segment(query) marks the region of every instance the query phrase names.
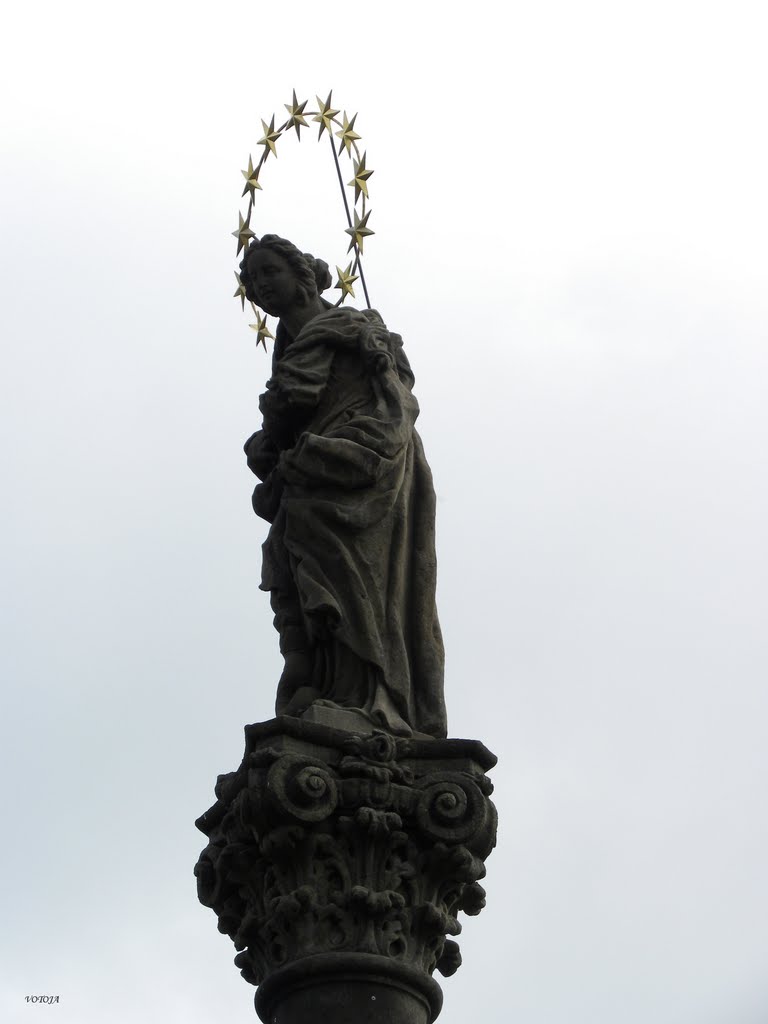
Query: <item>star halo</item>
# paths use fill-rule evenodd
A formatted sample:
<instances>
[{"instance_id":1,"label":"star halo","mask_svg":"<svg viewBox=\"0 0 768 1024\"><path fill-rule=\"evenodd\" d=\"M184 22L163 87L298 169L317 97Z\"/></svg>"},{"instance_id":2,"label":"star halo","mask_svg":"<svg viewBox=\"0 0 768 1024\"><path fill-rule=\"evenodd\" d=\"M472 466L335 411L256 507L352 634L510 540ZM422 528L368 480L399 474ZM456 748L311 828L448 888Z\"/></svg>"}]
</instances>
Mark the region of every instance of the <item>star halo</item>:
<instances>
[{"instance_id":1,"label":"star halo","mask_svg":"<svg viewBox=\"0 0 768 1024\"><path fill-rule=\"evenodd\" d=\"M370 303L362 265L363 239L376 233L367 226L371 213L368 181L374 170L366 166L366 155L357 144L363 141L355 129L357 112L350 119L344 109L342 119L338 118L341 111L333 107L332 92L323 100L317 95L317 109L307 109L308 100L299 101L294 89L291 103L283 104L290 116L275 128L275 116L261 122L263 133L257 144L264 149L255 167L249 155L247 170L241 173L246 182L242 198L249 195L245 217L240 210L238 228L233 233L238 242L237 257L255 234L251 229L251 218L256 200L256 190L262 190L260 174L269 154L276 156L276 144L295 129L298 142L302 141L300 127L310 128L307 119L319 124L318 141L327 133L341 188L347 225L344 229L353 259L344 271L337 265L338 276L335 287L342 292L335 305L340 306L350 294L354 298L353 282L360 282L369 309ZM249 326L257 332L257 342L266 348L265 339L273 337L255 303L248 300L257 321ZM352 162L353 176L346 188L355 191L350 204L343 181L340 158ZM236 271L238 287L234 297L245 303L245 289Z\"/></svg>"}]
</instances>

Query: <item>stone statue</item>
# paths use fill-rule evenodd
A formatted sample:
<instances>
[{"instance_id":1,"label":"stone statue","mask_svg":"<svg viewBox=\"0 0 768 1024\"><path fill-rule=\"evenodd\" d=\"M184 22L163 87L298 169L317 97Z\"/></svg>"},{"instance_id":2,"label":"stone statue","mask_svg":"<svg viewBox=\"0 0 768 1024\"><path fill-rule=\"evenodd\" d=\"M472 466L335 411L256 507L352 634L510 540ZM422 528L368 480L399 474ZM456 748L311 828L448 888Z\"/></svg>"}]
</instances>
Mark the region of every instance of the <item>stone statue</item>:
<instances>
[{"instance_id":1,"label":"stone statue","mask_svg":"<svg viewBox=\"0 0 768 1024\"><path fill-rule=\"evenodd\" d=\"M443 646L435 604L435 498L430 471L414 424L420 408L412 392L414 379L399 336L388 331L377 311L331 306L320 294L332 282L326 265L275 234L252 240L240 268L246 296L269 314L279 317L270 379L259 403L264 425L244 444L249 467L260 478L252 499L255 512L272 525L263 548L262 589L269 591L285 665L277 690L276 714L299 716L312 706L354 709L389 734L446 737L446 721L443 694Z\"/></svg>"}]
</instances>

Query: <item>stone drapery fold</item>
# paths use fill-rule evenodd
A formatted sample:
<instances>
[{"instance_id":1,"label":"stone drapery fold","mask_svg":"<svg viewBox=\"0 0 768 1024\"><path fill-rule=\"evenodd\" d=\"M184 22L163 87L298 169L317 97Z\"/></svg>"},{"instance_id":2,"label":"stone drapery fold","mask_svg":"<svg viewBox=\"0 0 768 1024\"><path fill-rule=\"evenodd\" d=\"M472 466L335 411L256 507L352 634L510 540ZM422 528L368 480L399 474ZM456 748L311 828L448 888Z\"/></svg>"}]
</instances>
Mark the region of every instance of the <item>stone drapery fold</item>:
<instances>
[{"instance_id":1,"label":"stone drapery fold","mask_svg":"<svg viewBox=\"0 0 768 1024\"><path fill-rule=\"evenodd\" d=\"M399 336L389 332L376 312L334 307L312 319L293 340L279 325L271 378L260 401L264 427L246 443L249 465L261 480L254 493L254 510L272 524L263 549L262 589L270 591L283 641L302 632L314 664L312 684L323 698L344 707L357 707L392 731L415 731L440 738L447 734L443 690L443 645L436 611L435 498L431 474L415 424L420 408L412 392L413 378Z\"/></svg>"}]
</instances>

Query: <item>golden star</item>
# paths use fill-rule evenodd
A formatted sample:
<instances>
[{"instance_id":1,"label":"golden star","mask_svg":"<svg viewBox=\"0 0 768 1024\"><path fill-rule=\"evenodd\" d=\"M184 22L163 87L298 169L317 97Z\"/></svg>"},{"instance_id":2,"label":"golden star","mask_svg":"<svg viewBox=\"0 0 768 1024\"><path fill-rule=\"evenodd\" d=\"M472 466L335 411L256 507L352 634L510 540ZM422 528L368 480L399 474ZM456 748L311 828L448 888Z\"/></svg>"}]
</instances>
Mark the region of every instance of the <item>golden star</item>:
<instances>
[{"instance_id":1,"label":"golden star","mask_svg":"<svg viewBox=\"0 0 768 1024\"><path fill-rule=\"evenodd\" d=\"M267 320L266 316L263 317L255 310L257 322L249 325L249 327L257 332L257 345L262 344L266 352L266 338L274 340L273 336L266 325Z\"/></svg>"},{"instance_id":2,"label":"golden star","mask_svg":"<svg viewBox=\"0 0 768 1024\"><path fill-rule=\"evenodd\" d=\"M247 218L243 218L242 213L239 213L239 228L231 234L238 239L238 243L237 256L240 252L246 246L251 238L255 237L254 233L250 228L250 210Z\"/></svg>"},{"instance_id":3,"label":"golden star","mask_svg":"<svg viewBox=\"0 0 768 1024\"><path fill-rule=\"evenodd\" d=\"M344 111L342 130L334 134L341 139L341 143L339 147L339 155L345 147L349 155L351 152L351 144L361 138L353 129L357 114L354 115L351 121L348 121L346 111Z\"/></svg>"},{"instance_id":4,"label":"golden star","mask_svg":"<svg viewBox=\"0 0 768 1024\"><path fill-rule=\"evenodd\" d=\"M365 152L360 162L354 161L354 179L347 184L355 187L355 203L358 201L361 191L367 200L369 197L367 185L367 179L375 172L371 169L366 169L365 163L367 154Z\"/></svg>"},{"instance_id":5,"label":"golden star","mask_svg":"<svg viewBox=\"0 0 768 1024\"><path fill-rule=\"evenodd\" d=\"M266 158L270 151L276 156L276 148L275 144L280 135L280 130L275 131L274 121L274 114L269 125L262 119L262 124L264 135L257 143L265 146L264 154Z\"/></svg>"},{"instance_id":6,"label":"golden star","mask_svg":"<svg viewBox=\"0 0 768 1024\"><path fill-rule=\"evenodd\" d=\"M286 129L295 128L297 136L300 140L300 126L308 127L308 123L303 115L307 102L298 103L295 90L293 90L293 100L292 104L284 104L289 114L289 119L286 125Z\"/></svg>"},{"instance_id":7,"label":"golden star","mask_svg":"<svg viewBox=\"0 0 768 1024\"><path fill-rule=\"evenodd\" d=\"M339 288L342 292L342 302L348 293L354 298L355 294L354 290L352 286L354 282L358 280L360 276L352 274L352 263L350 262L346 270L342 270L338 265L336 267L338 278L334 288Z\"/></svg>"},{"instance_id":8,"label":"golden star","mask_svg":"<svg viewBox=\"0 0 768 1024\"><path fill-rule=\"evenodd\" d=\"M353 247L357 247L361 255L363 252L363 244L364 238L375 233L367 227L367 222L370 215L371 211L367 211L362 219L359 216L357 210L354 210L355 225L344 230L351 236L352 240L348 248L348 253Z\"/></svg>"},{"instance_id":9,"label":"golden star","mask_svg":"<svg viewBox=\"0 0 768 1024\"><path fill-rule=\"evenodd\" d=\"M263 189L258 180L260 165L254 169L251 156L249 154L248 169L240 171L247 182L242 194L242 197L249 193L252 201L255 196L255 189Z\"/></svg>"},{"instance_id":10,"label":"golden star","mask_svg":"<svg viewBox=\"0 0 768 1024\"><path fill-rule=\"evenodd\" d=\"M322 102L319 96L316 97L319 108L318 112L313 118L313 122L319 122L321 126L319 130L318 139L326 128L331 135L332 123L333 119L340 111L331 107L332 92L331 90L325 103Z\"/></svg>"},{"instance_id":11,"label":"golden star","mask_svg":"<svg viewBox=\"0 0 768 1024\"><path fill-rule=\"evenodd\" d=\"M246 297L246 290L239 274L235 271L235 275L237 283L237 289L233 296L233 297L241 299L242 308L244 312L244 305Z\"/></svg>"}]
</instances>

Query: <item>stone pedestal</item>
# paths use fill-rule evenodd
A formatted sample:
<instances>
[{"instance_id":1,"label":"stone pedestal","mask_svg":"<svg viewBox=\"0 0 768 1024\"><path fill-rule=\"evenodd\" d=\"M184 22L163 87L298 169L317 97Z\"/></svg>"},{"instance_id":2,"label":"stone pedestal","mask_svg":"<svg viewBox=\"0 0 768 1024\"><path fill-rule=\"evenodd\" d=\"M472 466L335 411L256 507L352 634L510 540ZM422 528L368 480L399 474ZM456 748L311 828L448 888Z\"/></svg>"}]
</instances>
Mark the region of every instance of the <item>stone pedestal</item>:
<instances>
[{"instance_id":1,"label":"stone pedestal","mask_svg":"<svg viewBox=\"0 0 768 1024\"><path fill-rule=\"evenodd\" d=\"M284 717L246 728L246 752L238 771L218 778L215 804L196 823L210 840L195 868L200 901L218 914L219 930L231 936L238 951L235 961L245 979L258 987L255 1007L264 1024L431 1024L440 1011L443 996L431 973L453 974L461 962L458 944L451 938L461 931L457 913L478 914L484 905L484 861L495 844L496 814L489 797L493 787L485 773L497 759L478 741L397 738L379 731L353 732L312 721Z\"/></svg>"}]
</instances>

